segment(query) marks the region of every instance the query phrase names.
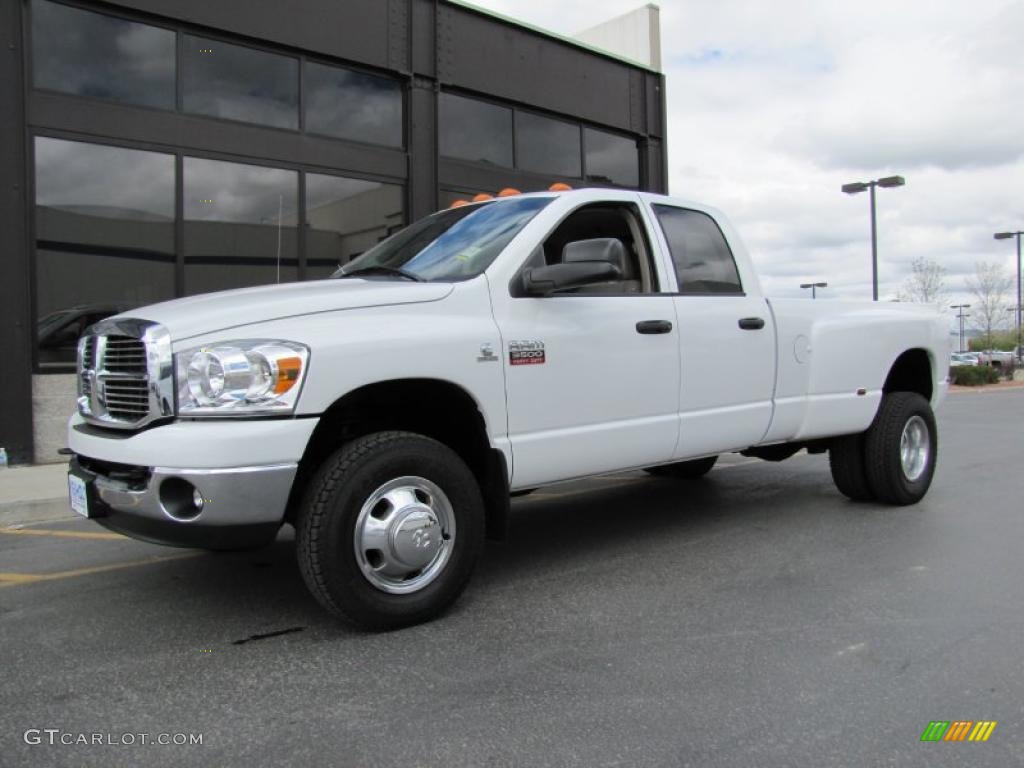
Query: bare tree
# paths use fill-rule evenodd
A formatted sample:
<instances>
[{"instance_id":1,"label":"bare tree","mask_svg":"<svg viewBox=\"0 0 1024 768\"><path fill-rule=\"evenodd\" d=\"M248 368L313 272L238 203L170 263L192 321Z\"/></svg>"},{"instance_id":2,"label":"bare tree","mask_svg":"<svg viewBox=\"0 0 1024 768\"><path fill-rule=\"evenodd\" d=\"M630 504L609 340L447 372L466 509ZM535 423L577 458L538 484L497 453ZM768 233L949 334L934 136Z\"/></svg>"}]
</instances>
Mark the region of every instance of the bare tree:
<instances>
[{"instance_id":1,"label":"bare tree","mask_svg":"<svg viewBox=\"0 0 1024 768\"><path fill-rule=\"evenodd\" d=\"M1007 297L1013 281L1007 274L1003 265L996 262L975 262L975 275L966 279L967 286L973 295L974 300L971 310L976 327L985 334L985 348L992 348L992 332L1003 323L1006 317Z\"/></svg>"},{"instance_id":2,"label":"bare tree","mask_svg":"<svg viewBox=\"0 0 1024 768\"><path fill-rule=\"evenodd\" d=\"M936 261L922 257L915 257L912 262L912 271L897 294L897 301L940 305L945 304L947 293L945 285L946 269Z\"/></svg>"}]
</instances>

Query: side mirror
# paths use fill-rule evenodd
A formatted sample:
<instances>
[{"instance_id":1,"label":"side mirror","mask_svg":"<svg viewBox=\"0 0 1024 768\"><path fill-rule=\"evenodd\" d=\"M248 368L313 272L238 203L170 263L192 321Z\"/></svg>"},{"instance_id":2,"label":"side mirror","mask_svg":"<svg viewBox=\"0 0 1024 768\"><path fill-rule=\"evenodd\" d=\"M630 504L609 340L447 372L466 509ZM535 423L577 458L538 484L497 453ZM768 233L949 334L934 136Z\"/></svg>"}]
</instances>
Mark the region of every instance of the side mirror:
<instances>
[{"instance_id":1,"label":"side mirror","mask_svg":"<svg viewBox=\"0 0 1024 768\"><path fill-rule=\"evenodd\" d=\"M595 238L567 243L562 250L562 263L526 269L522 274L520 290L516 295L535 296L545 296L558 291L598 283L622 279L626 255L625 247L621 241L615 238Z\"/></svg>"},{"instance_id":2,"label":"side mirror","mask_svg":"<svg viewBox=\"0 0 1024 768\"><path fill-rule=\"evenodd\" d=\"M621 279L622 271L617 265L606 262L592 261L563 263L529 269L524 272L522 279L523 293L528 296L545 296L557 291L590 284L606 282Z\"/></svg>"},{"instance_id":3,"label":"side mirror","mask_svg":"<svg viewBox=\"0 0 1024 768\"><path fill-rule=\"evenodd\" d=\"M626 251L622 241L616 238L595 238L591 239L580 240L567 243L563 249L561 262L566 263L591 262L602 262L612 264L622 269L626 259Z\"/></svg>"}]
</instances>

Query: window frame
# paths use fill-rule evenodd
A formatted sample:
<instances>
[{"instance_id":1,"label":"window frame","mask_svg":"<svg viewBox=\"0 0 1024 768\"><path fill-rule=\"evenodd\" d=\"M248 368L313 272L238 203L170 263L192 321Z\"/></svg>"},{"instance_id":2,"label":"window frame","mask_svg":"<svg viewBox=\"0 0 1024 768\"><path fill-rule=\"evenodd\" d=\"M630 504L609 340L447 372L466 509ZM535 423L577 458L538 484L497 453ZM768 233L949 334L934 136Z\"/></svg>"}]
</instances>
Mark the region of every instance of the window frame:
<instances>
[{"instance_id":1,"label":"window frame","mask_svg":"<svg viewBox=\"0 0 1024 768\"><path fill-rule=\"evenodd\" d=\"M499 174L504 178L509 174L526 179L535 179L542 183L557 179L565 179L576 185L589 186L627 191L643 191L646 181L646 171L642 162L640 136L534 107L525 107L513 102L506 102L486 95L457 88L444 88L438 93L454 95L462 98L508 109L512 111L512 144L513 166L506 166L470 160L445 154L440 149L440 97L438 101L438 146L437 155L440 162L460 164L479 170ZM519 163L519 139L517 130L520 113L568 124L579 129L580 137L580 176L567 176L531 170L521 167ZM637 180L636 185L627 185L616 182L589 181L587 177L586 136L588 129L631 141L635 149ZM439 187L453 187L442 172L439 176Z\"/></svg>"},{"instance_id":2,"label":"window frame","mask_svg":"<svg viewBox=\"0 0 1024 768\"><path fill-rule=\"evenodd\" d=\"M299 237L300 257L300 283L313 279L325 279L323 278L311 278L308 274L308 259L309 255L306 245L306 230L309 225L308 218L307 175L311 173L320 176L326 176L344 179L384 184L397 187L400 191L402 202L402 222L396 230L388 232L388 238L410 224L409 215L408 184L380 179L365 178L337 171L312 170L300 169L299 195L300 209L300 233ZM348 260L352 262L358 255Z\"/></svg>"},{"instance_id":3,"label":"window frame","mask_svg":"<svg viewBox=\"0 0 1024 768\"><path fill-rule=\"evenodd\" d=\"M362 67L358 67L329 60L321 56L307 55L300 55L300 99L299 132L305 135L336 141L342 141L358 145L397 151L406 151L409 143L408 128L406 117L409 109L409 88L403 80ZM364 75L376 77L391 81L398 87L401 105L401 136L399 145L373 143L353 138L336 136L307 129L306 123L306 68L309 63L325 67L349 71Z\"/></svg>"},{"instance_id":4,"label":"window frame","mask_svg":"<svg viewBox=\"0 0 1024 768\"><path fill-rule=\"evenodd\" d=\"M25 93L35 92L93 103L147 111L165 115L169 113L192 119L207 120L265 130L304 135L326 140L394 152L406 152L408 147L409 82L404 78L367 66L284 46L251 39L183 21L168 21L128 7L114 9L97 6L81 0L47 0L52 3L117 19L163 29L175 34L175 94L173 107L166 108L100 98L34 86L35 72L32 0L25 0L23 23ZM296 129L188 111L184 110L184 35L202 37L216 42L298 60L297 117ZM401 112L402 142L400 146L369 142L305 130L305 65L307 61L329 67L348 70L389 80L397 84L401 94Z\"/></svg>"},{"instance_id":5,"label":"window frame","mask_svg":"<svg viewBox=\"0 0 1024 768\"><path fill-rule=\"evenodd\" d=\"M37 375L62 374L75 373L76 363L49 363L44 366L40 361L38 341L38 239L36 207L36 185L37 171L35 150L36 138L46 138L125 149L141 150L175 157L175 213L174 236L174 298L183 298L179 283L179 273L181 260L180 213L180 159L176 150L157 144L125 141L60 130L28 127L26 131L26 228L29 263L29 291L28 302L31 319L29 334L31 353L32 374Z\"/></svg>"},{"instance_id":6,"label":"window frame","mask_svg":"<svg viewBox=\"0 0 1024 768\"><path fill-rule=\"evenodd\" d=\"M499 171L518 171L516 139L515 134L516 108L513 104L467 92L455 89L442 88L437 94L437 158L471 165L476 167ZM507 166L499 163L483 162L445 154L441 148L442 118L442 99L446 95L507 110L510 114L510 131L511 165Z\"/></svg>"},{"instance_id":7,"label":"window frame","mask_svg":"<svg viewBox=\"0 0 1024 768\"><path fill-rule=\"evenodd\" d=\"M580 175L567 174L569 175L553 174L558 178L570 178L584 181L586 177L584 163L585 159L584 142L584 124L578 121L563 117L557 117L530 109L513 107L513 137L515 169L520 172L541 175L546 175L543 171L526 168L520 165L520 150L519 121L521 114L567 125L576 129L579 143L579 153L578 158L580 171Z\"/></svg>"},{"instance_id":8,"label":"window frame","mask_svg":"<svg viewBox=\"0 0 1024 768\"><path fill-rule=\"evenodd\" d=\"M589 173L589 164L587 158L587 136L588 130L619 138L633 141L637 172L637 189L642 189L644 185L644 170L641 164L639 143L636 137L622 132L584 123L581 127L581 143L583 180L587 185L591 184ZM634 189L629 185L621 184L613 180L610 184L611 187L623 189ZM602 186L610 186L608 182L593 182Z\"/></svg>"},{"instance_id":9,"label":"window frame","mask_svg":"<svg viewBox=\"0 0 1024 768\"><path fill-rule=\"evenodd\" d=\"M578 204L559 218L545 233L538 248L543 248L543 244L561 227L563 223L582 209L589 207L614 205L633 209L632 213L644 239L644 244L652 281L654 285L652 290L648 292L569 293L555 293L544 297L526 296L519 293L522 275L530 265L537 248L531 251L516 270L508 284L509 297L515 299L558 298L618 298L661 297L677 295L672 291L668 290L658 271L657 256L653 246L655 239L645 216L641 202L628 200L607 200L601 201L589 200Z\"/></svg>"},{"instance_id":10,"label":"window frame","mask_svg":"<svg viewBox=\"0 0 1024 768\"><path fill-rule=\"evenodd\" d=\"M34 53L35 42L34 31L34 0L28 0L25 4L25 11L23 20L25 47L24 57L25 65L24 74L26 93L36 92L95 103L150 111L159 114L180 113L181 78L180 53L180 28L171 23L154 21L147 18L142 18L131 9L125 9L125 13L115 12L105 7L100 7L75 0L46 0L51 3L123 21L145 25L171 32L174 36L175 59L174 106L167 108L102 98L37 86L35 83L36 65Z\"/></svg>"},{"instance_id":11,"label":"window frame","mask_svg":"<svg viewBox=\"0 0 1024 768\"><path fill-rule=\"evenodd\" d=\"M664 247L670 273L675 281L676 288L672 295L683 297L744 297L748 295L744 284L743 275L734 253L732 246L715 217L706 211L670 202L649 200L648 204L652 221L652 225L656 225L659 236ZM658 214L658 208L673 209L702 215L711 221L725 245L733 265L739 286L739 290L726 292L720 291L681 291L682 285L667 233Z\"/></svg>"}]
</instances>

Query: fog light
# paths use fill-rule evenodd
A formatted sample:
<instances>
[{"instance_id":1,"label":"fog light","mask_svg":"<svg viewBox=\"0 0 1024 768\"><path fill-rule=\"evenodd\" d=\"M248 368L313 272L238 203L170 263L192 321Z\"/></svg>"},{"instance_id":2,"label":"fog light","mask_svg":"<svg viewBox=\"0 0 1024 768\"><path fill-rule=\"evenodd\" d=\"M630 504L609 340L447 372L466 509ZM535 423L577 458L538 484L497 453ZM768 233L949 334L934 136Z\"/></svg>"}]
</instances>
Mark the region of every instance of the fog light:
<instances>
[{"instance_id":1,"label":"fog light","mask_svg":"<svg viewBox=\"0 0 1024 768\"><path fill-rule=\"evenodd\" d=\"M159 491L160 503L167 515L175 520L184 522L193 520L199 517L203 509L205 501L199 490L189 482L182 478L170 477L162 481Z\"/></svg>"}]
</instances>

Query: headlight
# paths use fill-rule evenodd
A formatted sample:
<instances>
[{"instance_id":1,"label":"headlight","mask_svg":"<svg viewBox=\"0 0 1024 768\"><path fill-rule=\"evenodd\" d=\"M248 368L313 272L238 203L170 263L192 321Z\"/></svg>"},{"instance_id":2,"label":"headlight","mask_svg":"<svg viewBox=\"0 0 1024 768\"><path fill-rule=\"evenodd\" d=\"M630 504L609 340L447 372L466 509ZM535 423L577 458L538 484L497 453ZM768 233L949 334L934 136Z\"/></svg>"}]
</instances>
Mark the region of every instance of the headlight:
<instances>
[{"instance_id":1,"label":"headlight","mask_svg":"<svg viewBox=\"0 0 1024 768\"><path fill-rule=\"evenodd\" d=\"M222 416L290 413L294 410L308 363L309 351L306 346L292 342L272 340L253 340L223 343L185 350L175 354L177 409L179 416Z\"/></svg>"}]
</instances>

